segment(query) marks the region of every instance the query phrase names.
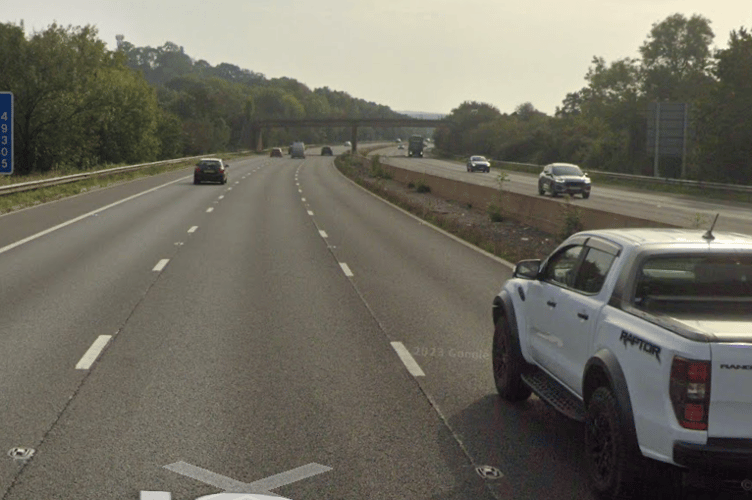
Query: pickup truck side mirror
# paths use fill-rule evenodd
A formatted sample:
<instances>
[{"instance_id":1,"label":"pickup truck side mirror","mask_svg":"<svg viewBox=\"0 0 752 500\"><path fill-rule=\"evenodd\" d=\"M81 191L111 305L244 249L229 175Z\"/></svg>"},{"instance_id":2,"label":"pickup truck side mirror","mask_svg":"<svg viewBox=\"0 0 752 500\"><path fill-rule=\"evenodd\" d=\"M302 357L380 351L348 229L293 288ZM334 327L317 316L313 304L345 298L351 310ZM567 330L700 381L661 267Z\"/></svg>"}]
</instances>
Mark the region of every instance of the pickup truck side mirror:
<instances>
[{"instance_id":1,"label":"pickup truck side mirror","mask_svg":"<svg viewBox=\"0 0 752 500\"><path fill-rule=\"evenodd\" d=\"M517 278L532 279L537 279L542 261L539 259L535 259L533 260L525 260L521 261L516 265L513 273L513 277Z\"/></svg>"}]
</instances>

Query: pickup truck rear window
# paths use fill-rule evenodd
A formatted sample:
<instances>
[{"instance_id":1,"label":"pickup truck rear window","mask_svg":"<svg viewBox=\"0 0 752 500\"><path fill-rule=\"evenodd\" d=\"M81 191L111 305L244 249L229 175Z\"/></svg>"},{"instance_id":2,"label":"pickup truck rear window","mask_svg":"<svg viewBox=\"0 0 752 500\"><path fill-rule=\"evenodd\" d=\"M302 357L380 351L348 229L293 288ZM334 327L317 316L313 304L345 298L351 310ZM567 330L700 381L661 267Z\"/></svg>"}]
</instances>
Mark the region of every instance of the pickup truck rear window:
<instances>
[{"instance_id":1,"label":"pickup truck rear window","mask_svg":"<svg viewBox=\"0 0 752 500\"><path fill-rule=\"evenodd\" d=\"M725 309L742 306L748 309L752 303L752 255L727 254L729 255L654 257L644 262L638 274L635 293L635 306L655 312L675 312L679 310L695 311L716 308L723 304Z\"/></svg>"}]
</instances>

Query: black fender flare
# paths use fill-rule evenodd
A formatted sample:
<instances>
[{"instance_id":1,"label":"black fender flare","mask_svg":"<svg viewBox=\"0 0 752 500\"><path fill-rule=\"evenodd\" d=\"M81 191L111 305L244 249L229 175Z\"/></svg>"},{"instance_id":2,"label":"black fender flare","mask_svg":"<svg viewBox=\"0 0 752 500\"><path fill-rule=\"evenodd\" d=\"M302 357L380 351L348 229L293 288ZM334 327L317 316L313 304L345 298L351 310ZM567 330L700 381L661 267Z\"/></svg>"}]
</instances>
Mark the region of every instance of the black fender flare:
<instances>
[{"instance_id":1,"label":"black fender flare","mask_svg":"<svg viewBox=\"0 0 752 500\"><path fill-rule=\"evenodd\" d=\"M585 365L582 390L583 398L586 408L592 394L598 387L606 385L612 392L618 404L621 421L624 427L625 436L636 452L640 453L639 446L631 401L625 375L615 354L611 351L604 348L594 354Z\"/></svg>"},{"instance_id":2,"label":"black fender flare","mask_svg":"<svg viewBox=\"0 0 752 500\"><path fill-rule=\"evenodd\" d=\"M506 317L510 328L512 344L512 348L519 357L524 360L524 357L521 352L518 324L516 319L516 315L511 298L506 290L503 290L494 298L492 311L494 328L499 318Z\"/></svg>"}]
</instances>

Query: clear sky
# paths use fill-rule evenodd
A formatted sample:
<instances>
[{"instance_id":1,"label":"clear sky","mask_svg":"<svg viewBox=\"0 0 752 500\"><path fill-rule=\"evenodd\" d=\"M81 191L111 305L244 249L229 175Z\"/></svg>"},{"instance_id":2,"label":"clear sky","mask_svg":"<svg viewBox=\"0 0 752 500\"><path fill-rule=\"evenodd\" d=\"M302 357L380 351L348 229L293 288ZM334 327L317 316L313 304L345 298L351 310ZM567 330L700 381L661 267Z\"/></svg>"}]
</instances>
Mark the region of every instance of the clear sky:
<instances>
[{"instance_id":1,"label":"clear sky","mask_svg":"<svg viewBox=\"0 0 752 500\"><path fill-rule=\"evenodd\" d=\"M568 93L580 89L593 56L602 56L609 62L625 57L636 57L653 24L675 13L703 15L710 20L715 36L714 47L726 47L730 30L752 27L752 0L276 0L128 0L3 0L0 4L0 20L17 24L23 21L28 33L43 30L52 23L77 26L96 25L100 37L114 50L116 33L135 46L160 46L168 41L184 47L185 52L194 59L203 59L214 65L225 62L272 77L293 77L313 89L326 86L397 110L447 113L467 99L485 102L511 113L517 105L530 101L538 110L552 114Z\"/></svg>"}]
</instances>

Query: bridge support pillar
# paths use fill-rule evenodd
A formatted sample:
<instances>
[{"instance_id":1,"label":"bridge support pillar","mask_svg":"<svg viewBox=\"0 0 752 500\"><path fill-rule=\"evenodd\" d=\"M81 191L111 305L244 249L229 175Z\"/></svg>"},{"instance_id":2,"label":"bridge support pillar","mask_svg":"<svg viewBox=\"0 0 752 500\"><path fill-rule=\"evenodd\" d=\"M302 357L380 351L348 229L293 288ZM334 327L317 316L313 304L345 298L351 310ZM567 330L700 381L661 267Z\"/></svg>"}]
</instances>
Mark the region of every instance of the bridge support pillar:
<instances>
[{"instance_id":1,"label":"bridge support pillar","mask_svg":"<svg viewBox=\"0 0 752 500\"><path fill-rule=\"evenodd\" d=\"M358 131L357 123L352 124L351 135L352 152L354 155L357 151L357 129Z\"/></svg>"},{"instance_id":2,"label":"bridge support pillar","mask_svg":"<svg viewBox=\"0 0 752 500\"><path fill-rule=\"evenodd\" d=\"M256 151L257 153L262 151L263 149L263 133L262 135L263 130L260 126L256 131Z\"/></svg>"}]
</instances>

